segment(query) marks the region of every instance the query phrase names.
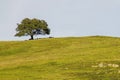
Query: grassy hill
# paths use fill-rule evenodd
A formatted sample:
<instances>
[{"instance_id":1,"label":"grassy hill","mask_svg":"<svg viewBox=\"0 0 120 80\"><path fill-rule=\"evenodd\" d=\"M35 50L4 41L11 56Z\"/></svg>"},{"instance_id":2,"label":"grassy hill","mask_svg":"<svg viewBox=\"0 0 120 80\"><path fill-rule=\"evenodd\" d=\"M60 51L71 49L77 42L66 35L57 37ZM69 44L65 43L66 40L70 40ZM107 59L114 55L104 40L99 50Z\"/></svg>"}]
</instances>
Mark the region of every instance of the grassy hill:
<instances>
[{"instance_id":1,"label":"grassy hill","mask_svg":"<svg viewBox=\"0 0 120 80\"><path fill-rule=\"evenodd\" d=\"M92 36L90 37L80 37L60 38L56 38L44 39L28 41L1 41L0 44L0 80L120 80L120 38L107 37L101 36Z\"/></svg>"}]
</instances>

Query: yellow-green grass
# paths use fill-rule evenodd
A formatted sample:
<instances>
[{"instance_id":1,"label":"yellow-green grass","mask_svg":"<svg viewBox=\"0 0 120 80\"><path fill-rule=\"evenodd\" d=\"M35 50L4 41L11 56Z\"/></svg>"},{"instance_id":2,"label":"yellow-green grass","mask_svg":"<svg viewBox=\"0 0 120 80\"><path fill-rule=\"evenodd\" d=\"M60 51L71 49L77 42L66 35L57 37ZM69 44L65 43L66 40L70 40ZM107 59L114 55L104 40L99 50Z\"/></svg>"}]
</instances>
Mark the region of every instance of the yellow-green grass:
<instances>
[{"instance_id":1,"label":"yellow-green grass","mask_svg":"<svg viewBox=\"0 0 120 80\"><path fill-rule=\"evenodd\" d=\"M59 38L52 38L35 40L25 41L1 41L0 44L0 80L120 80L120 38L109 37L101 36L91 36L89 37L79 37Z\"/></svg>"}]
</instances>

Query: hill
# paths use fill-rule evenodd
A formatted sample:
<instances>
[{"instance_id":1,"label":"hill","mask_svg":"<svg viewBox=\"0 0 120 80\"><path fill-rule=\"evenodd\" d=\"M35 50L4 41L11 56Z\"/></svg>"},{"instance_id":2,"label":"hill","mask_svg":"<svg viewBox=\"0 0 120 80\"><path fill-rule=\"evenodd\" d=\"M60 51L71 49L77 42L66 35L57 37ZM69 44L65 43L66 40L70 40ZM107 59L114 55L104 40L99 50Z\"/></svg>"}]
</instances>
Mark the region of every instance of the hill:
<instances>
[{"instance_id":1,"label":"hill","mask_svg":"<svg viewBox=\"0 0 120 80\"><path fill-rule=\"evenodd\" d=\"M1 41L0 44L0 80L120 80L120 38L109 37L101 36L91 36L89 37L79 37L59 38L52 38L36 40L26 41Z\"/></svg>"}]
</instances>

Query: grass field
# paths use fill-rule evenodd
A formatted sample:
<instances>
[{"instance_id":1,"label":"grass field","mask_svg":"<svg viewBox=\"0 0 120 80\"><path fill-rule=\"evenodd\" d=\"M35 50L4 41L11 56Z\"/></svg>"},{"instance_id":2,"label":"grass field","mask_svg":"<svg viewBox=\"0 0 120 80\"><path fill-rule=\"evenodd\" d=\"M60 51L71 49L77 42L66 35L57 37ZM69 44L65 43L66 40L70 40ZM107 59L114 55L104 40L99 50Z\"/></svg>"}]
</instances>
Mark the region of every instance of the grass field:
<instances>
[{"instance_id":1,"label":"grass field","mask_svg":"<svg viewBox=\"0 0 120 80\"><path fill-rule=\"evenodd\" d=\"M0 44L0 80L120 80L120 38L111 37L99 36L90 36L88 37L79 37L59 38L52 38L36 40L26 41L1 41Z\"/></svg>"}]
</instances>

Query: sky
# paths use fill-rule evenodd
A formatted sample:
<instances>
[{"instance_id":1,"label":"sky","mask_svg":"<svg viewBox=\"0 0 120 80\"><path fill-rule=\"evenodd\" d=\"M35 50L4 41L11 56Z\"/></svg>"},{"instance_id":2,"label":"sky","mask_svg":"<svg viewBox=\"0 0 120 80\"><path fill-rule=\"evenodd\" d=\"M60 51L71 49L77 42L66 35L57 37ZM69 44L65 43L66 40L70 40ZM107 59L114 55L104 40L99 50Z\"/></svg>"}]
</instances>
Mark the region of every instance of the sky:
<instances>
[{"instance_id":1,"label":"sky","mask_svg":"<svg viewBox=\"0 0 120 80\"><path fill-rule=\"evenodd\" d=\"M25 37L14 37L15 33L16 33L15 29L17 28L17 23L19 23L25 18L36 18L41 20L45 20L48 24L48 26L51 30L51 34L48 36L59 37L66 37L89 36L100 35L109 36L120 37L120 0L0 0L0 41L5 40L22 40L30 38L29 36ZM39 37L44 37L42 36L35 36L36 38Z\"/></svg>"}]
</instances>

